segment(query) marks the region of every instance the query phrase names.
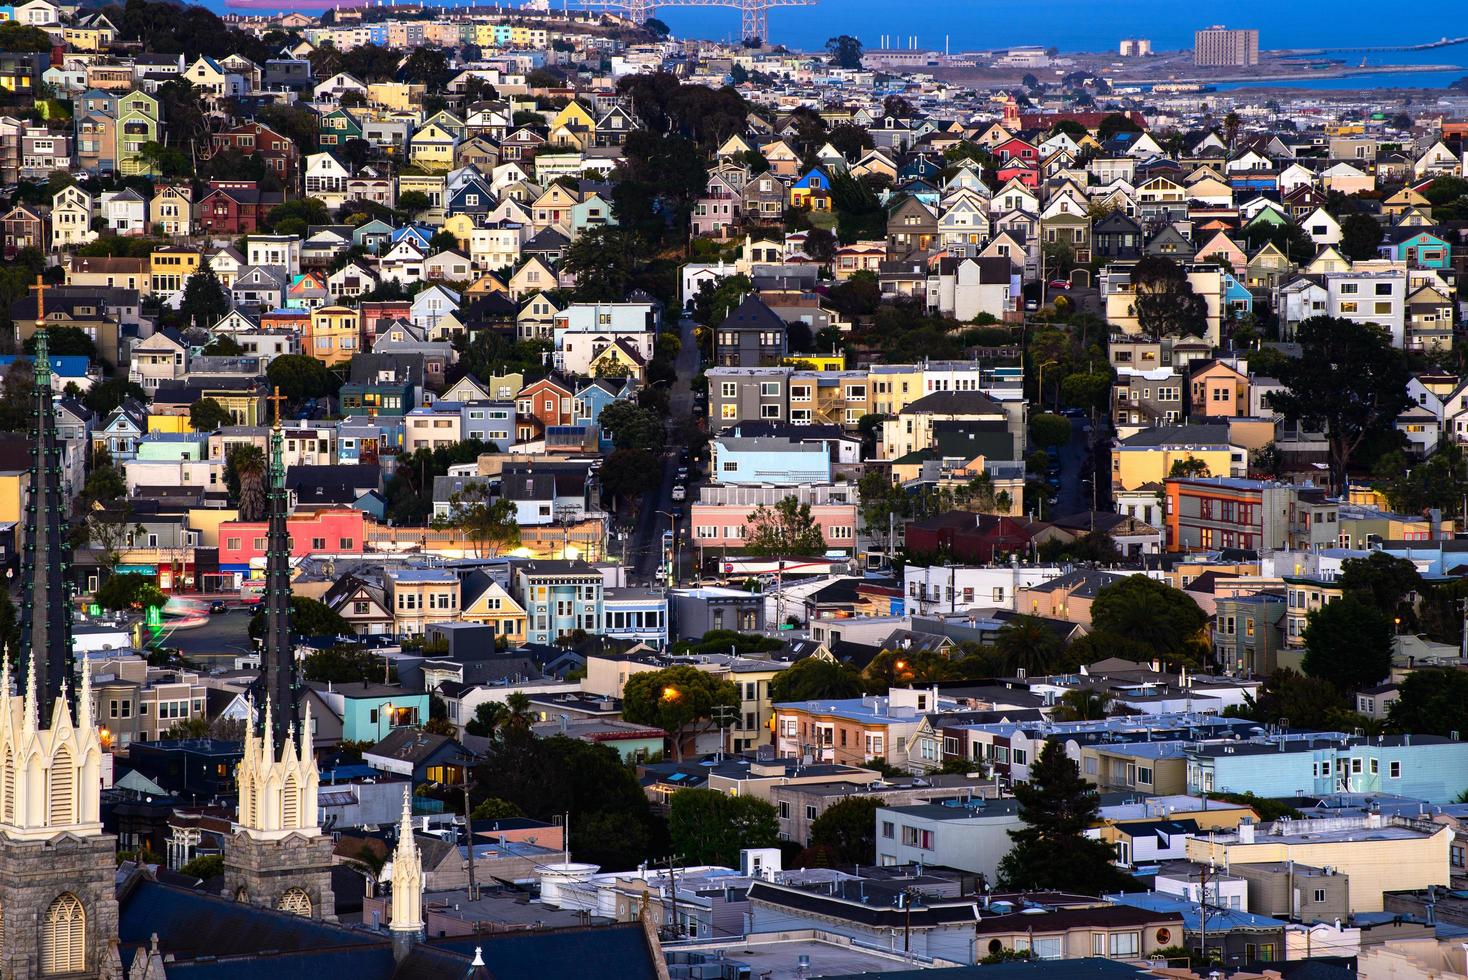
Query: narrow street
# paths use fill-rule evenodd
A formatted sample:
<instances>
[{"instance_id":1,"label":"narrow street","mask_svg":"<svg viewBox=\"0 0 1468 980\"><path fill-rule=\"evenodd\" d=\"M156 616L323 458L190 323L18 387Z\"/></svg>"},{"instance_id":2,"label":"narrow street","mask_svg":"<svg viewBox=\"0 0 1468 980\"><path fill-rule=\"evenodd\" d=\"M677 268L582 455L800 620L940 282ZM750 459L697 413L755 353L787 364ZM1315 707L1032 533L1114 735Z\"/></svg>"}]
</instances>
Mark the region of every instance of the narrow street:
<instances>
[{"instance_id":1,"label":"narrow street","mask_svg":"<svg viewBox=\"0 0 1468 980\"><path fill-rule=\"evenodd\" d=\"M679 566L686 567L691 557L688 545L687 501L677 504L672 501L672 489L677 481L677 471L683 450L682 423L692 415L693 396L690 384L700 367L700 354L694 337L692 319L682 318L679 322L679 334L682 346L675 363L676 377L671 386L669 419L665 420L668 431L668 445L660 461L661 479L658 487L646 493L640 501L634 529L628 545L627 558L632 581L653 585L661 553L662 534L669 529L669 514L677 515L675 531L683 545Z\"/></svg>"}]
</instances>

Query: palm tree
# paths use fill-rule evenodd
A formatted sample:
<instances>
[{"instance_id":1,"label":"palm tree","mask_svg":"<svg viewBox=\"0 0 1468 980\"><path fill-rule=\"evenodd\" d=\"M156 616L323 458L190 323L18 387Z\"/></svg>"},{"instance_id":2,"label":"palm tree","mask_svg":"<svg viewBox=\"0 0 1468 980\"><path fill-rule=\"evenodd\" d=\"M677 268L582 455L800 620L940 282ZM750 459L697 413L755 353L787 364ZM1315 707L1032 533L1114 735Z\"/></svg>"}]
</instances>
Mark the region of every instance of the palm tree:
<instances>
[{"instance_id":1,"label":"palm tree","mask_svg":"<svg viewBox=\"0 0 1468 980\"><path fill-rule=\"evenodd\" d=\"M1236 141L1241 122L1241 119L1237 112L1231 110L1224 116L1224 128L1226 141L1230 150L1232 150Z\"/></svg>"},{"instance_id":2,"label":"palm tree","mask_svg":"<svg viewBox=\"0 0 1468 980\"><path fill-rule=\"evenodd\" d=\"M509 731L522 732L527 731L533 719L530 714L530 699L525 693L517 691L509 695L506 700L507 716L503 724L504 728Z\"/></svg>"},{"instance_id":3,"label":"palm tree","mask_svg":"<svg viewBox=\"0 0 1468 980\"><path fill-rule=\"evenodd\" d=\"M263 519L266 511L266 479L268 467L264 453L258 446L251 444L242 444L233 448L228 455L228 464L232 467L239 486L238 512L240 520L255 521Z\"/></svg>"},{"instance_id":4,"label":"palm tree","mask_svg":"<svg viewBox=\"0 0 1468 980\"><path fill-rule=\"evenodd\" d=\"M1059 721L1088 721L1099 720L1106 717L1111 705L1111 699L1108 694L1095 690L1079 688L1065 692L1052 712L1052 719Z\"/></svg>"}]
</instances>

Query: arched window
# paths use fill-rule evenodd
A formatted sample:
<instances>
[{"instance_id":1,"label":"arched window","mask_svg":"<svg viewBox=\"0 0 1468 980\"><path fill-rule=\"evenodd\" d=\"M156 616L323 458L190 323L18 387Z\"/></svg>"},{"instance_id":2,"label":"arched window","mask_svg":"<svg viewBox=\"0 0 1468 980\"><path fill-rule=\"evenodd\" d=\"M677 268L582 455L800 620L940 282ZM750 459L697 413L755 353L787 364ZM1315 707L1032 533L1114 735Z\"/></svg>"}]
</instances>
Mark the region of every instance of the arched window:
<instances>
[{"instance_id":1,"label":"arched window","mask_svg":"<svg viewBox=\"0 0 1468 980\"><path fill-rule=\"evenodd\" d=\"M85 968L86 914L79 900L71 893L64 893L53 902L45 916L41 955L41 973L50 975L82 972Z\"/></svg>"},{"instance_id":2,"label":"arched window","mask_svg":"<svg viewBox=\"0 0 1468 980\"><path fill-rule=\"evenodd\" d=\"M68 748L62 745L54 758L51 767L51 790L48 801L49 825L53 826L74 823L74 811L76 780L75 768Z\"/></svg>"},{"instance_id":3,"label":"arched window","mask_svg":"<svg viewBox=\"0 0 1468 980\"><path fill-rule=\"evenodd\" d=\"M303 890L299 888L291 888L283 894L278 905L278 910L310 918L312 911L311 900L309 895Z\"/></svg>"}]
</instances>

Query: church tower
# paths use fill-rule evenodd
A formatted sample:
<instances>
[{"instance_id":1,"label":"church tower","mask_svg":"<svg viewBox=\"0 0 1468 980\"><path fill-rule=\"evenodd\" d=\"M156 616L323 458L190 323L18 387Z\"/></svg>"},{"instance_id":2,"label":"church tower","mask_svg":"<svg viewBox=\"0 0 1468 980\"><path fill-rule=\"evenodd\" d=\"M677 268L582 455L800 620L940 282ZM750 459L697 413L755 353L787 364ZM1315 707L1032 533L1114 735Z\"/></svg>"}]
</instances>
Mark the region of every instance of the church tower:
<instances>
[{"instance_id":1,"label":"church tower","mask_svg":"<svg viewBox=\"0 0 1468 980\"><path fill-rule=\"evenodd\" d=\"M392 886L389 927L395 959L400 962L406 957L414 945L423 939L422 901L423 879L421 860L414 835L411 810L411 792L405 788L397 845L393 855L391 880Z\"/></svg>"},{"instance_id":2,"label":"church tower","mask_svg":"<svg viewBox=\"0 0 1468 980\"><path fill-rule=\"evenodd\" d=\"M102 746L94 717L89 670L82 670L79 695L73 700L69 682L72 658L67 572L69 563L46 329L36 333L36 382L29 497L25 512L22 615L23 690L13 696L10 650L0 664L0 976L12 980L64 975L102 980L121 976L117 953L118 909L115 896L116 838L103 833L100 817ZM38 308L44 289L38 282Z\"/></svg>"},{"instance_id":3,"label":"church tower","mask_svg":"<svg viewBox=\"0 0 1468 980\"><path fill-rule=\"evenodd\" d=\"M224 856L226 889L236 900L322 920L336 920L330 873L333 861L333 840L321 833L318 816L319 771L315 760L309 707L305 714L297 748L295 663L289 636L289 541L286 530L283 452L277 389L275 426L271 436L270 483L267 543L266 622L262 667L264 705L260 730L246 733L242 760L237 771L239 810Z\"/></svg>"}]
</instances>

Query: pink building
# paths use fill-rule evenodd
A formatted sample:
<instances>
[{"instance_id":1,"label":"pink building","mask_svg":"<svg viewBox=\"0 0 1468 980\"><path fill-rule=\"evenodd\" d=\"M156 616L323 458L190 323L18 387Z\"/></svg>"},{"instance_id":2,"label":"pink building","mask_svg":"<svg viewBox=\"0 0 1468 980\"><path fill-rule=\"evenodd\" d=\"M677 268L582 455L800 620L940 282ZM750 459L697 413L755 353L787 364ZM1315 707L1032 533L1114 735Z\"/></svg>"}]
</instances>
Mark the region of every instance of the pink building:
<instances>
[{"instance_id":1,"label":"pink building","mask_svg":"<svg viewBox=\"0 0 1468 980\"><path fill-rule=\"evenodd\" d=\"M365 516L363 512L348 508L323 508L290 515L287 524L292 557L303 557L314 554L341 555L359 555L364 552ZM266 522L225 521L219 526L219 560L221 571L236 571L247 575L253 571L262 578L267 534Z\"/></svg>"},{"instance_id":2,"label":"pink building","mask_svg":"<svg viewBox=\"0 0 1468 980\"><path fill-rule=\"evenodd\" d=\"M703 548L718 548L741 549L745 547L749 520L759 503L712 503L701 501L691 505L692 540L694 545ZM821 530L828 549L849 551L855 547L858 512L855 503L813 503L811 509L812 517Z\"/></svg>"}]
</instances>

